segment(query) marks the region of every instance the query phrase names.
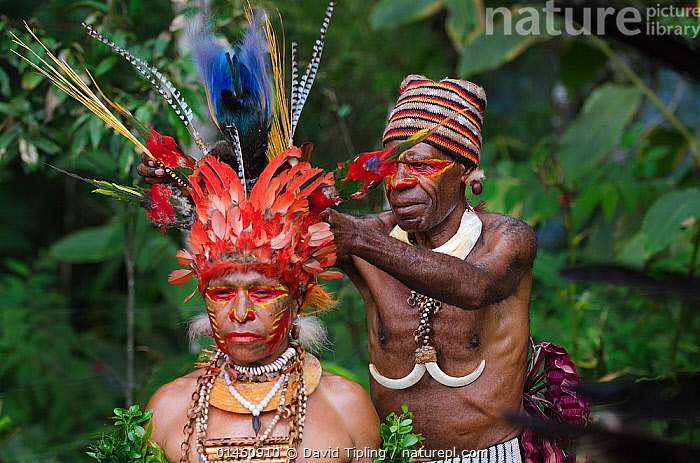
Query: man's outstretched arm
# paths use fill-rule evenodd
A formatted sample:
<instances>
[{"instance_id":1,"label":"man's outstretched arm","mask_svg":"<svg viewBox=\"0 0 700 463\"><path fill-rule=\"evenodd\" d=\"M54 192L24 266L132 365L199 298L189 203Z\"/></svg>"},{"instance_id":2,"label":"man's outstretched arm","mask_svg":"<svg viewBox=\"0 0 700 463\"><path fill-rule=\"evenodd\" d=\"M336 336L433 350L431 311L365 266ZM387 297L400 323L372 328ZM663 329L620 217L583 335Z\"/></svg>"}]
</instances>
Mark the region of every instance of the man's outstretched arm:
<instances>
[{"instance_id":1,"label":"man's outstretched arm","mask_svg":"<svg viewBox=\"0 0 700 463\"><path fill-rule=\"evenodd\" d=\"M536 237L533 230L522 221L506 216L499 216L483 228L482 235L487 252L479 257L465 260L410 245L389 236L377 217L356 217L331 211L329 218L339 256L350 255L364 260L388 273L413 290L452 305L471 310L502 300L514 292L522 278L532 267L536 252Z\"/></svg>"}]
</instances>

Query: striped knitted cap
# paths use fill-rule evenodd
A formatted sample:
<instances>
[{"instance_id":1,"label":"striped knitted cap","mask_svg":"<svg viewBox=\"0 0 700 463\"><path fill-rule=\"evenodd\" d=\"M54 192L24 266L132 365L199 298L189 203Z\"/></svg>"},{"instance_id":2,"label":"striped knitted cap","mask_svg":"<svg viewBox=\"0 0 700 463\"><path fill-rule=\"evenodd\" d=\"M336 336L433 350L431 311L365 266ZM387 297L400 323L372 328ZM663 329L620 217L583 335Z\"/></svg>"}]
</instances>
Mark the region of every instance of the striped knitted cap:
<instances>
[{"instance_id":1,"label":"striped knitted cap","mask_svg":"<svg viewBox=\"0 0 700 463\"><path fill-rule=\"evenodd\" d=\"M431 128L457 111L466 109L465 115L458 114L432 134L425 142L432 146L462 162L471 161L478 167L480 158L482 117L482 113L486 106L486 97L483 88L471 82L454 79L444 79L436 83L423 76L414 74L405 78L400 87L400 96L391 114L383 136L384 145L395 140L405 140L421 129Z\"/></svg>"}]
</instances>

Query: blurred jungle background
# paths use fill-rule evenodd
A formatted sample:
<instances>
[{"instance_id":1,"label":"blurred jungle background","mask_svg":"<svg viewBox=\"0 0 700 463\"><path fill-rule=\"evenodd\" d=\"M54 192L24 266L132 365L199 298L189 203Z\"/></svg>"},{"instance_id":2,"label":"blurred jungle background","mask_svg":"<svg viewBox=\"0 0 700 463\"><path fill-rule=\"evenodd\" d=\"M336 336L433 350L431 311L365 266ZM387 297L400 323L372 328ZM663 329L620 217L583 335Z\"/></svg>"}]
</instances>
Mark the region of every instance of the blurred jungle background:
<instances>
[{"instance_id":1,"label":"blurred jungle background","mask_svg":"<svg viewBox=\"0 0 700 463\"><path fill-rule=\"evenodd\" d=\"M698 250L700 243L700 97L697 44L692 35L622 35L613 26L601 35L547 33L543 15L539 34L506 34L505 10L514 22L533 13L512 1L448 0L341 0L332 19L319 72L294 140L314 142L312 163L329 169L356 153L380 149L383 126L405 75L418 72L436 80L449 76L471 79L485 87L488 99L483 136L484 193L472 202L486 201L488 210L520 217L537 231L539 241L530 311L532 337L566 346L586 382L609 382L621 379L660 378L676 381L698 371ZM198 10L212 15L216 31L234 41L244 23L242 0L0 1L0 381L0 461L87 461L85 446L105 426L115 406L145 403L157 387L191 370L201 345L188 343L184 323L204 306L198 298L181 302L194 288L169 286L166 275L178 266L173 255L183 246L183 234L175 229L163 234L151 227L144 213L91 191L92 187L54 171L47 163L87 177L125 184L137 183L136 165L140 156L131 144L15 56L10 31L40 52L21 22L25 19L46 46L85 76L88 69L107 96L130 110L140 120L189 147L189 137L173 112L140 74L108 47L88 37L79 23L86 21L169 76L203 121L209 118L189 50L184 25ZM319 354L327 369L368 385L365 314L361 298L346 278L330 285L340 303L337 310L324 316L334 347ZM326 5L326 0L261 1L277 26L283 17L288 64L291 40L299 43L299 60L310 55ZM682 419L650 419L635 423L640 430L669 442L698 447L698 402L690 402ZM385 201L380 188L363 200L341 207L355 214L382 210ZM698 17L653 17L649 21L667 26L698 25ZM646 22L645 9L658 4L627 0L604 5L636 8ZM486 8L502 7L490 32ZM597 4L570 2L572 13ZM210 129L203 136L212 143L217 137ZM528 4L542 15L544 3ZM563 31L560 13L553 24ZM594 418L606 412L593 406ZM688 6L682 1L663 5Z\"/></svg>"}]
</instances>

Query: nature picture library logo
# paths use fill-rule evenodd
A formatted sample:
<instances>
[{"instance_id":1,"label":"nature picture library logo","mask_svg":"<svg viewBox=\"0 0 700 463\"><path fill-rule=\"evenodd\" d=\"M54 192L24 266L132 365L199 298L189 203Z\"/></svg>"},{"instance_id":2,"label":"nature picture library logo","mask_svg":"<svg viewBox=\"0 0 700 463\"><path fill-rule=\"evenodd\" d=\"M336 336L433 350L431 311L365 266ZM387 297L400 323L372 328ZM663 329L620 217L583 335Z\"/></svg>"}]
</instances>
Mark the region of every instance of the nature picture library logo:
<instances>
[{"instance_id":1,"label":"nature picture library logo","mask_svg":"<svg viewBox=\"0 0 700 463\"><path fill-rule=\"evenodd\" d=\"M560 35L564 33L571 35L606 35L606 28L613 28L624 35L631 36L642 34L653 36L672 35L695 39L700 33L700 7L696 5L685 5L679 6L663 4L658 4L641 9L630 6L619 8L599 6L563 6L551 0L540 7L523 7L513 11L505 7L485 8L485 34L490 35L498 34L509 35Z\"/></svg>"}]
</instances>

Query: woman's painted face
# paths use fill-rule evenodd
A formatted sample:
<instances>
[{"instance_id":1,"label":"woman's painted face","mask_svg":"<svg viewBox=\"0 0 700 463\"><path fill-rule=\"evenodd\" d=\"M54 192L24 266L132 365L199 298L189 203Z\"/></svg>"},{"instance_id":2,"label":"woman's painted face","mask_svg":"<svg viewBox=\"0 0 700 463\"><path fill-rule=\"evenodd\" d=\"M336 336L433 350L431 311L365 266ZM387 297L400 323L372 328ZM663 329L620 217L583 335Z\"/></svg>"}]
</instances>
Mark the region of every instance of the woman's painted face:
<instances>
[{"instance_id":1,"label":"woman's painted face","mask_svg":"<svg viewBox=\"0 0 700 463\"><path fill-rule=\"evenodd\" d=\"M275 360L288 346L288 334L291 328L292 315L296 316L296 308L288 288L279 281L265 276L256 271L252 271L245 273L231 273L210 281L204 293L205 302L217 346L231 357L236 364L264 364Z\"/></svg>"}]
</instances>

